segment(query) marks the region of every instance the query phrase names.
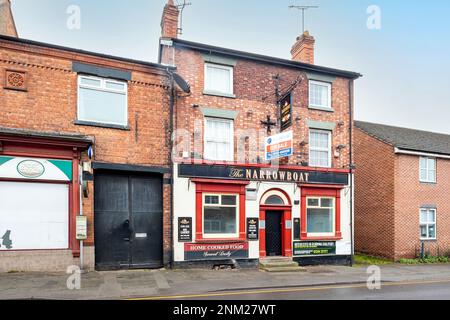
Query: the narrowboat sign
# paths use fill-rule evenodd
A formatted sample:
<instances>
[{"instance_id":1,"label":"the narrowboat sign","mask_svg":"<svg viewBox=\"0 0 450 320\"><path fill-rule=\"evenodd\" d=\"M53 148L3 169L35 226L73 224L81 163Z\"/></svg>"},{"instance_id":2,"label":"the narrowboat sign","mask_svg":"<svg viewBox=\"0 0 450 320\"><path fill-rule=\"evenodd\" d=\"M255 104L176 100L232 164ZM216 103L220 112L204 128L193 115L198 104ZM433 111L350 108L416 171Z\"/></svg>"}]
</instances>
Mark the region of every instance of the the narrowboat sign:
<instances>
[{"instance_id":1,"label":"the narrowboat sign","mask_svg":"<svg viewBox=\"0 0 450 320\"><path fill-rule=\"evenodd\" d=\"M180 164L179 169L179 177L192 178L204 178L215 179L249 181L272 182L303 183L301 184L321 184L348 185L349 178L347 173L341 173L321 171L309 171L290 169L263 167L230 166L222 165L206 165Z\"/></svg>"},{"instance_id":2,"label":"the narrowboat sign","mask_svg":"<svg viewBox=\"0 0 450 320\"><path fill-rule=\"evenodd\" d=\"M311 241L307 242L301 241L297 241L293 243L293 255L297 257L313 256L317 256L336 255L336 242L330 241L324 241L326 242L318 241Z\"/></svg>"},{"instance_id":3,"label":"the narrowboat sign","mask_svg":"<svg viewBox=\"0 0 450 320\"><path fill-rule=\"evenodd\" d=\"M285 131L286 130L292 126L292 113L293 115L292 108L292 93L290 92L282 99L279 101L281 116L281 131Z\"/></svg>"},{"instance_id":4,"label":"the narrowboat sign","mask_svg":"<svg viewBox=\"0 0 450 320\"><path fill-rule=\"evenodd\" d=\"M235 243L213 244L203 244L185 243L185 261L200 260L224 260L240 258L244 259L248 258L249 254L249 248L248 243Z\"/></svg>"}]
</instances>

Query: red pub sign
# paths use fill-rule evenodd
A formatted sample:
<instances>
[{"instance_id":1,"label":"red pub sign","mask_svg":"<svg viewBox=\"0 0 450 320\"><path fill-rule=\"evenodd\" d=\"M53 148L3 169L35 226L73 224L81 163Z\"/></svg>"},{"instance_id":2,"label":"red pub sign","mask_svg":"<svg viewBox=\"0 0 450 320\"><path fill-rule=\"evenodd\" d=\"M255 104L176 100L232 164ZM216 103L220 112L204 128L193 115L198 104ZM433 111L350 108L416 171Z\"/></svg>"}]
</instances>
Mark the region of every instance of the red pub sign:
<instances>
[{"instance_id":1,"label":"red pub sign","mask_svg":"<svg viewBox=\"0 0 450 320\"><path fill-rule=\"evenodd\" d=\"M213 244L199 244L185 243L185 260L208 260L213 259L215 260L220 259L224 260L228 259L243 258L248 258L248 252L249 248L248 243L235 243Z\"/></svg>"}]
</instances>

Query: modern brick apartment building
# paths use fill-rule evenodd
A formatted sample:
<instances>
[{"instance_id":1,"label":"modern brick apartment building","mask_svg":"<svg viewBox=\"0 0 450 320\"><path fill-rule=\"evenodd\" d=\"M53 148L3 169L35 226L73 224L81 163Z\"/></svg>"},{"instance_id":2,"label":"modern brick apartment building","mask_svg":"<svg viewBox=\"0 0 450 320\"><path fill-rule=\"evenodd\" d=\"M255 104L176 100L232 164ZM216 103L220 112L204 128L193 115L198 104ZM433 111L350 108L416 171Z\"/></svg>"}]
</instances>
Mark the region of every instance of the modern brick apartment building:
<instances>
[{"instance_id":1,"label":"modern brick apartment building","mask_svg":"<svg viewBox=\"0 0 450 320\"><path fill-rule=\"evenodd\" d=\"M355 184L355 241L356 251L397 260L404 258L414 258L420 254L423 242L426 255L448 255L450 251L450 135L441 134L356 121L354 152L356 165Z\"/></svg>"},{"instance_id":2,"label":"modern brick apartment building","mask_svg":"<svg viewBox=\"0 0 450 320\"><path fill-rule=\"evenodd\" d=\"M65 271L68 266L79 264L80 253L84 255L84 268L108 269L144 267L160 267L169 263L171 258L170 213L170 97L168 67L157 64L131 60L25 40L17 38L9 1L2 1L0 15L0 92L0 271ZM88 238L84 240L84 250L80 250L80 242L77 238L76 221L81 214L87 217Z\"/></svg>"},{"instance_id":3,"label":"modern brick apartment building","mask_svg":"<svg viewBox=\"0 0 450 320\"><path fill-rule=\"evenodd\" d=\"M329 263L349 264L352 256L352 215L351 158L353 99L353 81L359 77L358 73L323 67L314 64L314 38L306 32L298 38L292 49L292 60L282 59L177 39L179 10L170 0L164 10L162 21L162 37L160 43L160 63L177 67L177 73L190 83L191 94L182 94L177 97L174 122L177 135L174 154L174 261L177 266L233 264L244 266L256 266L259 259L269 256L292 257L301 264ZM269 156L282 145L295 154L270 162ZM288 138L277 146L270 145L277 138ZM271 146L265 149L265 142Z\"/></svg>"}]
</instances>

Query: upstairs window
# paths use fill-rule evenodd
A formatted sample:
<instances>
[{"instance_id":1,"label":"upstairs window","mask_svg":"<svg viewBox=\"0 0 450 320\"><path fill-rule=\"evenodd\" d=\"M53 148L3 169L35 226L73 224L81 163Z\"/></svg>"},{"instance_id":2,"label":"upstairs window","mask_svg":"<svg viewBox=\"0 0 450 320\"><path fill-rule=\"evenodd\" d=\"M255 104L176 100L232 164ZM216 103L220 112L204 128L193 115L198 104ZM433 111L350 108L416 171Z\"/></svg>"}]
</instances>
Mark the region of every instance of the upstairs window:
<instances>
[{"instance_id":1,"label":"upstairs window","mask_svg":"<svg viewBox=\"0 0 450 320\"><path fill-rule=\"evenodd\" d=\"M320 108L331 109L331 84L326 82L315 81L311 80L309 83L309 106L313 108Z\"/></svg>"},{"instance_id":2,"label":"upstairs window","mask_svg":"<svg viewBox=\"0 0 450 320\"><path fill-rule=\"evenodd\" d=\"M424 208L420 210L420 224L421 240L435 240L436 238L436 209L430 209Z\"/></svg>"},{"instance_id":3,"label":"upstairs window","mask_svg":"<svg viewBox=\"0 0 450 320\"><path fill-rule=\"evenodd\" d=\"M436 183L437 179L436 178L436 159L434 158L421 157L420 160L420 181L423 182L432 183Z\"/></svg>"},{"instance_id":4,"label":"upstairs window","mask_svg":"<svg viewBox=\"0 0 450 320\"><path fill-rule=\"evenodd\" d=\"M309 144L310 148L309 157L309 166L316 167L325 167L327 168L331 167L331 131L315 130L310 130L310 140Z\"/></svg>"},{"instance_id":5,"label":"upstairs window","mask_svg":"<svg viewBox=\"0 0 450 320\"><path fill-rule=\"evenodd\" d=\"M233 127L234 123L233 120L223 119L209 118L205 118L205 147L204 156L206 160L221 161L233 161L234 157L234 146L233 141L234 133Z\"/></svg>"},{"instance_id":6,"label":"upstairs window","mask_svg":"<svg viewBox=\"0 0 450 320\"><path fill-rule=\"evenodd\" d=\"M127 126L128 122L127 91L127 83L114 80L88 76L79 76L78 81L78 120L93 123L107 124L123 126Z\"/></svg>"},{"instance_id":7,"label":"upstairs window","mask_svg":"<svg viewBox=\"0 0 450 320\"><path fill-rule=\"evenodd\" d=\"M234 92L233 87L233 67L214 64L206 63L205 66L205 92L210 93L222 94L229 95L233 95Z\"/></svg>"}]
</instances>

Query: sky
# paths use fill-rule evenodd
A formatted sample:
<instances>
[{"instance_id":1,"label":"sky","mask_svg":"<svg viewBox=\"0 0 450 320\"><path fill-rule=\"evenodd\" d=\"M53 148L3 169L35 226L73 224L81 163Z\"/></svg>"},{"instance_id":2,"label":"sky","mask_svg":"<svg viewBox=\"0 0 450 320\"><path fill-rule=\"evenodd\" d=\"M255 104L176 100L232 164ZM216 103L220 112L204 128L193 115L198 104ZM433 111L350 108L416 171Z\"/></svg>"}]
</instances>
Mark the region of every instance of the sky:
<instances>
[{"instance_id":1,"label":"sky","mask_svg":"<svg viewBox=\"0 0 450 320\"><path fill-rule=\"evenodd\" d=\"M316 39L316 64L324 66L359 72L364 76L355 83L355 119L450 134L450 1L446 0L262 0L187 0L192 4L184 10L182 39L289 59L291 47L300 33L300 14L297 10L289 9L288 5L314 5L320 8L307 11L306 28ZM160 19L166 0L12 0L17 29L21 38L28 39L146 61L157 62L158 41L160 34ZM80 9L80 28L68 28L67 23L74 16L66 11L75 5ZM376 28L368 28L368 21L373 22L373 11L368 12L368 8L374 5L380 8Z\"/></svg>"}]
</instances>

